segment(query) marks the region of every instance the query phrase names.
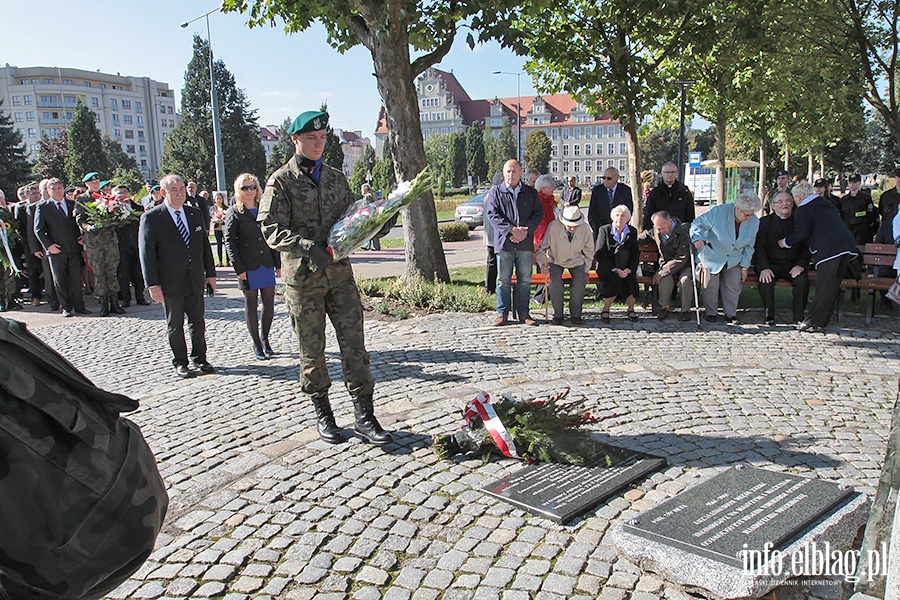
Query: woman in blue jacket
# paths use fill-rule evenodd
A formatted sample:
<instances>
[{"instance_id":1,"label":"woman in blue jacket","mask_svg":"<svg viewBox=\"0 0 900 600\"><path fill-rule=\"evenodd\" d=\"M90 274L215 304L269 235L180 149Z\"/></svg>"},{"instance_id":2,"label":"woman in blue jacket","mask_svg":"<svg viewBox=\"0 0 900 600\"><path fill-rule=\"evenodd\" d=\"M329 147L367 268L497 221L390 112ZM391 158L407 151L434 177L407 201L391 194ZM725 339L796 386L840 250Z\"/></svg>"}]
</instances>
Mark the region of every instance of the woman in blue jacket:
<instances>
[{"instance_id":1,"label":"woman in blue jacket","mask_svg":"<svg viewBox=\"0 0 900 600\"><path fill-rule=\"evenodd\" d=\"M716 322L718 313L718 297L721 288L723 310L726 322L737 323L736 311L743 283L746 279L750 265L759 224L756 213L761 210L761 200L754 193L741 193L735 200L734 204L723 204L713 208L693 221L690 228L691 240L699 251L699 260L702 266L709 269L709 281L703 293L707 321Z\"/></svg>"}]
</instances>

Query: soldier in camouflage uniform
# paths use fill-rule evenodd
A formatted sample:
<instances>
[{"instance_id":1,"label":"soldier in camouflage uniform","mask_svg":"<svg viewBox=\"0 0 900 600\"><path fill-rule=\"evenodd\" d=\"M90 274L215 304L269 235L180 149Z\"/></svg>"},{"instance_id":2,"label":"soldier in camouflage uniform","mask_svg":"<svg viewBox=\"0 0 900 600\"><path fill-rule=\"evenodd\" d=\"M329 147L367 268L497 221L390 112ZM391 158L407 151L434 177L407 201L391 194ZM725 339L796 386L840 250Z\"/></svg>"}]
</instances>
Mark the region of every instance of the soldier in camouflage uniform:
<instances>
[{"instance_id":1,"label":"soldier in camouflage uniform","mask_svg":"<svg viewBox=\"0 0 900 600\"><path fill-rule=\"evenodd\" d=\"M119 252L118 239L115 227L96 228L89 223L88 215L84 204L99 198L100 178L99 173L94 172L86 174L82 182L88 187L88 192L76 198L75 219L84 236L84 244L88 262L94 273L95 280L94 291L100 302L100 316L107 316L111 313L124 314L125 310L118 303L119 284L118 279Z\"/></svg>"},{"instance_id":2,"label":"soldier in camouflage uniform","mask_svg":"<svg viewBox=\"0 0 900 600\"><path fill-rule=\"evenodd\" d=\"M20 310L23 308L14 297L18 290L17 274L9 264L10 257L0 241L0 253L3 257L0 261L0 313L9 310ZM17 231L17 222L7 206L5 196L0 191L0 225L6 229L9 248L15 260L19 260L14 250L13 239Z\"/></svg>"},{"instance_id":3,"label":"soldier in camouflage uniform","mask_svg":"<svg viewBox=\"0 0 900 600\"><path fill-rule=\"evenodd\" d=\"M393 437L380 426L373 413L374 383L364 342L362 307L349 259L334 262L327 241L329 231L355 199L342 172L322 163L328 117L325 112L307 111L298 116L288 130L297 152L288 163L274 172L267 182L258 215L263 234L270 247L281 252L283 278L286 284L285 298L290 312L292 326L299 340L301 364L301 390L311 397L317 416L317 430L322 440L335 444L345 441L337 426L328 400L328 391L331 384L325 361L325 314L333 324L340 348L343 377L355 407L355 433L366 441L379 445L390 443Z\"/></svg>"}]
</instances>

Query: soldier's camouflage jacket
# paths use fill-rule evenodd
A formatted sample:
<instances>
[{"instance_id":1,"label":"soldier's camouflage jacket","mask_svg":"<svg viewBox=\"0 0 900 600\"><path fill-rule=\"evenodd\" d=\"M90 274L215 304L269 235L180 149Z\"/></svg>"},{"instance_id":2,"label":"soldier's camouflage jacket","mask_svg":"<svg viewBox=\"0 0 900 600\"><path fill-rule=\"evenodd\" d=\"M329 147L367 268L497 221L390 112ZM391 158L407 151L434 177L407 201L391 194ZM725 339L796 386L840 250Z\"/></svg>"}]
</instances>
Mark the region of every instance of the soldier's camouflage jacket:
<instances>
[{"instance_id":1,"label":"soldier's camouflage jacket","mask_svg":"<svg viewBox=\"0 0 900 600\"><path fill-rule=\"evenodd\" d=\"M318 186L303 172L296 155L291 160L273 173L266 183L257 218L265 238L270 247L281 252L282 264L282 276L286 284L300 287L309 271L309 250L315 243L326 247L329 230L342 216L344 212L355 200L345 176L341 171L327 165L322 165ZM336 264L346 268L340 269L350 275L349 260L345 259Z\"/></svg>"},{"instance_id":2,"label":"soldier's camouflage jacket","mask_svg":"<svg viewBox=\"0 0 900 600\"><path fill-rule=\"evenodd\" d=\"M151 553L167 509L168 498L154 458L137 426L118 414L138 407L131 398L98 389L65 359L28 332L23 324L0 318L0 599L40 598L45 600L99 598L111 591L136 571Z\"/></svg>"}]
</instances>

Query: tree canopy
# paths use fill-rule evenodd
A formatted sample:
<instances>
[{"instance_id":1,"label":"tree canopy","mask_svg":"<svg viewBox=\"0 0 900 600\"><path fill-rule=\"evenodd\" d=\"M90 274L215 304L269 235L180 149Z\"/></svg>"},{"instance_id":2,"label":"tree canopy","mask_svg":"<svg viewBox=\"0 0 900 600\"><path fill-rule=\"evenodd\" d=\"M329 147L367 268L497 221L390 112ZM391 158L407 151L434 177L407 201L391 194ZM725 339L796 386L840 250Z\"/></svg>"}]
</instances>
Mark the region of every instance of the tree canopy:
<instances>
[{"instance_id":1,"label":"tree canopy","mask_svg":"<svg viewBox=\"0 0 900 600\"><path fill-rule=\"evenodd\" d=\"M68 132L68 150L65 160L66 178L68 182L73 184L81 182L85 174L96 171L103 177L111 177L109 163L102 144L101 135L96 125L94 113L83 104L79 98L76 106L73 118L69 123Z\"/></svg>"},{"instance_id":2,"label":"tree canopy","mask_svg":"<svg viewBox=\"0 0 900 600\"><path fill-rule=\"evenodd\" d=\"M193 41L193 55L185 73L185 82L181 99L181 119L176 127L166 138L161 168L165 172L176 172L190 180L196 181L201 188L214 189L216 182L211 102L209 90L209 43L195 34ZM266 167L265 153L260 142L256 111L252 109L244 91L237 87L235 79L221 59L213 61L219 109L221 138L224 160L226 184L243 172L249 172L261 177L265 175Z\"/></svg>"},{"instance_id":3,"label":"tree canopy","mask_svg":"<svg viewBox=\"0 0 900 600\"><path fill-rule=\"evenodd\" d=\"M3 112L2 108L3 100L0 98L0 189L7 194L7 199L12 202L17 188L28 182L31 169L31 165L27 157L26 149L21 132L15 129L11 117Z\"/></svg>"}]
</instances>

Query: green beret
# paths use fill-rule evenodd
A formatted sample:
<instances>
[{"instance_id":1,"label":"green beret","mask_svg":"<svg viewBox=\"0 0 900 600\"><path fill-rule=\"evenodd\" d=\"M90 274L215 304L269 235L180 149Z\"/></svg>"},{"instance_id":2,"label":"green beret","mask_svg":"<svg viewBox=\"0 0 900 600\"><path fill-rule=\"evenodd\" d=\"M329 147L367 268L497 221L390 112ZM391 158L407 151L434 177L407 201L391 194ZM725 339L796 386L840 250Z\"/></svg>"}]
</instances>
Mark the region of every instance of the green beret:
<instances>
[{"instance_id":1,"label":"green beret","mask_svg":"<svg viewBox=\"0 0 900 600\"><path fill-rule=\"evenodd\" d=\"M327 129L329 115L325 112L317 111L306 111L295 118L291 125L287 131L288 135L302 134L303 133Z\"/></svg>"},{"instance_id":2,"label":"green beret","mask_svg":"<svg viewBox=\"0 0 900 600\"><path fill-rule=\"evenodd\" d=\"M152 192L157 191L161 189L159 185L153 185L150 189L149 191L152 193Z\"/></svg>"},{"instance_id":3,"label":"green beret","mask_svg":"<svg viewBox=\"0 0 900 600\"><path fill-rule=\"evenodd\" d=\"M111 182L108 180L104 180L100 182L100 188L106 187L106 186L110 185Z\"/></svg>"},{"instance_id":4,"label":"green beret","mask_svg":"<svg viewBox=\"0 0 900 600\"><path fill-rule=\"evenodd\" d=\"M89 173L88 173L83 177L82 182L85 183L88 181L96 179L99 181L100 177L99 173L95 172L91 172Z\"/></svg>"}]
</instances>

